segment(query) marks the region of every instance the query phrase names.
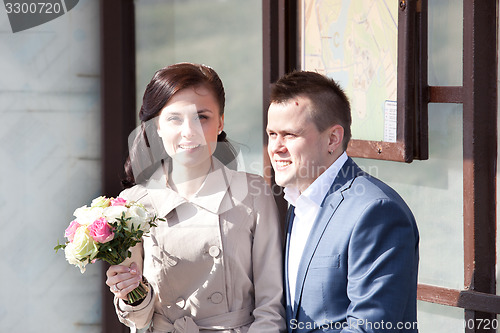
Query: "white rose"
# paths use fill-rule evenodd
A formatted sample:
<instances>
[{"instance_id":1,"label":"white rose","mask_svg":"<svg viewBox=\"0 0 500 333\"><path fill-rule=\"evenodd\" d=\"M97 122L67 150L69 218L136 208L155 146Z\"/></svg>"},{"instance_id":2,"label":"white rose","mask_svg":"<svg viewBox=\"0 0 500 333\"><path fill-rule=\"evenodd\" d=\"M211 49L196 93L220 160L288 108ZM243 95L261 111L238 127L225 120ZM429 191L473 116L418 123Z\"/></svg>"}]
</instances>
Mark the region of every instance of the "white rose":
<instances>
[{"instance_id":1,"label":"white rose","mask_svg":"<svg viewBox=\"0 0 500 333\"><path fill-rule=\"evenodd\" d=\"M74 247L73 243L68 243L64 250L66 259L70 264L74 265L78 265L80 261L76 258L75 251L75 245Z\"/></svg>"},{"instance_id":2,"label":"white rose","mask_svg":"<svg viewBox=\"0 0 500 333\"><path fill-rule=\"evenodd\" d=\"M71 243L68 243L64 250L65 252L65 256L68 263L76 266L79 267L82 274L84 273L86 268L85 267L88 262L88 260L83 261L83 262L78 259L76 255L76 248L75 244Z\"/></svg>"},{"instance_id":3,"label":"white rose","mask_svg":"<svg viewBox=\"0 0 500 333\"><path fill-rule=\"evenodd\" d=\"M134 227L135 230L139 229L145 232L149 231L150 227L149 223L147 223L151 218L148 213L145 209L136 205L132 205L127 211L125 215L126 218L130 218L130 220L126 221L128 227L130 228Z\"/></svg>"},{"instance_id":4,"label":"white rose","mask_svg":"<svg viewBox=\"0 0 500 333\"><path fill-rule=\"evenodd\" d=\"M103 196L100 196L100 197L93 199L91 203L91 207L99 207L104 208L110 206L111 199L110 201L110 199Z\"/></svg>"},{"instance_id":5,"label":"white rose","mask_svg":"<svg viewBox=\"0 0 500 333\"><path fill-rule=\"evenodd\" d=\"M103 216L111 223L117 222L116 221L116 219L121 218L123 213L127 213L127 208L124 206L112 206L105 208L103 211Z\"/></svg>"},{"instance_id":6,"label":"white rose","mask_svg":"<svg viewBox=\"0 0 500 333\"><path fill-rule=\"evenodd\" d=\"M97 246L95 242L89 234L87 227L81 226L76 230L72 244L74 245L75 249L74 251L75 257L80 259L89 258L91 260L96 256L98 251Z\"/></svg>"},{"instance_id":7,"label":"white rose","mask_svg":"<svg viewBox=\"0 0 500 333\"><path fill-rule=\"evenodd\" d=\"M89 225L93 223L93 222L101 217L103 212L103 208L99 207L92 208L92 207L83 206L81 207L76 209L73 214L76 218L77 222L82 225Z\"/></svg>"}]
</instances>

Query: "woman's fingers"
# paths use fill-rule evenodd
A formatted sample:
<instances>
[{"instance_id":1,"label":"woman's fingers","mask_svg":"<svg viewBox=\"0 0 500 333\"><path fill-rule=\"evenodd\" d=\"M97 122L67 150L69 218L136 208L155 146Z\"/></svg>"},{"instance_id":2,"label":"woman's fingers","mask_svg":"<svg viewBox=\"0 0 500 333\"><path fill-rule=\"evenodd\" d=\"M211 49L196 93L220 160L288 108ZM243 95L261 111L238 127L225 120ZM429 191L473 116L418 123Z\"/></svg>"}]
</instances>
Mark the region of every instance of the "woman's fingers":
<instances>
[{"instance_id":1,"label":"woman's fingers","mask_svg":"<svg viewBox=\"0 0 500 333\"><path fill-rule=\"evenodd\" d=\"M132 263L130 267L123 266L117 265L110 266L106 273L107 277L106 284L110 287L110 291L114 293L116 297L127 300L127 294L133 290L138 287L142 277L140 273L136 264Z\"/></svg>"},{"instance_id":2,"label":"woman's fingers","mask_svg":"<svg viewBox=\"0 0 500 333\"><path fill-rule=\"evenodd\" d=\"M106 272L107 280L106 279L106 284L111 287L112 285L117 283L123 280L128 279L132 276L137 274L137 269L135 264L133 263L131 266L133 265L133 269L125 266L117 265L110 266Z\"/></svg>"},{"instance_id":3,"label":"woman's fingers","mask_svg":"<svg viewBox=\"0 0 500 333\"><path fill-rule=\"evenodd\" d=\"M138 280L120 290L117 294L116 292L115 295L119 298L126 300L127 300L127 295L132 291L139 286L140 280Z\"/></svg>"},{"instance_id":4,"label":"woman's fingers","mask_svg":"<svg viewBox=\"0 0 500 333\"><path fill-rule=\"evenodd\" d=\"M116 297L126 300L127 298L128 293L129 293L133 290L139 286L141 280L140 276L136 275L133 275L132 277L128 279L122 280L110 286L110 290L116 295Z\"/></svg>"},{"instance_id":5,"label":"woman's fingers","mask_svg":"<svg viewBox=\"0 0 500 333\"><path fill-rule=\"evenodd\" d=\"M106 272L107 277L109 277L113 276L117 274L129 272L130 270L130 268L125 266L119 265L111 265Z\"/></svg>"},{"instance_id":6,"label":"woman's fingers","mask_svg":"<svg viewBox=\"0 0 500 333\"><path fill-rule=\"evenodd\" d=\"M140 273L138 267L138 265L134 262L130 265L129 269L130 267L130 272L134 274Z\"/></svg>"}]
</instances>

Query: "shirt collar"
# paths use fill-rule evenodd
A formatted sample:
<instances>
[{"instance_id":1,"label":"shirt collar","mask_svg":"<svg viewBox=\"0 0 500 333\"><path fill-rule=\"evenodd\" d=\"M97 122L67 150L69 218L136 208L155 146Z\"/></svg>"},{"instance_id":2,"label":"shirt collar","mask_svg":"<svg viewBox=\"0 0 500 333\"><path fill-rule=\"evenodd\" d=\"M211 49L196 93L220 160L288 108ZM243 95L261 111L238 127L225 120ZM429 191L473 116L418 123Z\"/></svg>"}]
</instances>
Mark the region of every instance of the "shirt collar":
<instances>
[{"instance_id":1,"label":"shirt collar","mask_svg":"<svg viewBox=\"0 0 500 333\"><path fill-rule=\"evenodd\" d=\"M284 198L290 205L296 206L300 201L305 199L311 203L319 207L323 201L338 173L348 159L346 152L343 152L328 169L324 172L302 193L295 187L286 187L284 190Z\"/></svg>"},{"instance_id":2,"label":"shirt collar","mask_svg":"<svg viewBox=\"0 0 500 333\"><path fill-rule=\"evenodd\" d=\"M167 180L162 167L157 170L146 184L146 188L151 198L153 206L160 217L164 217L174 209L184 203L189 202L194 204L215 214L219 212L223 199L227 192L233 174L219 161L213 157L213 166L199 190L188 200L178 194L177 192L166 186Z\"/></svg>"}]
</instances>

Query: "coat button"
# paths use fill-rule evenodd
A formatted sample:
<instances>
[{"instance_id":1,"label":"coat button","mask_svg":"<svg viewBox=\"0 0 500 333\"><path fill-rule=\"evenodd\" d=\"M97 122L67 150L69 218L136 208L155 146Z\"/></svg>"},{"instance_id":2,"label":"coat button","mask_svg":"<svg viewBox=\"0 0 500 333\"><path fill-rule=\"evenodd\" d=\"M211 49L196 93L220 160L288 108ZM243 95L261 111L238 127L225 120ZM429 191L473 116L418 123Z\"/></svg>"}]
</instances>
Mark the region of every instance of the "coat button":
<instances>
[{"instance_id":1,"label":"coat button","mask_svg":"<svg viewBox=\"0 0 500 333\"><path fill-rule=\"evenodd\" d=\"M211 246L209 249L209 254L214 258L218 257L221 251L220 250L217 246Z\"/></svg>"},{"instance_id":2,"label":"coat button","mask_svg":"<svg viewBox=\"0 0 500 333\"><path fill-rule=\"evenodd\" d=\"M210 300L215 304L217 304L221 303L223 299L223 295L219 292L215 292L210 296Z\"/></svg>"},{"instance_id":3,"label":"coat button","mask_svg":"<svg viewBox=\"0 0 500 333\"><path fill-rule=\"evenodd\" d=\"M179 297L176 301L176 305L180 308L184 308L184 307L186 303L186 301L181 297Z\"/></svg>"}]
</instances>

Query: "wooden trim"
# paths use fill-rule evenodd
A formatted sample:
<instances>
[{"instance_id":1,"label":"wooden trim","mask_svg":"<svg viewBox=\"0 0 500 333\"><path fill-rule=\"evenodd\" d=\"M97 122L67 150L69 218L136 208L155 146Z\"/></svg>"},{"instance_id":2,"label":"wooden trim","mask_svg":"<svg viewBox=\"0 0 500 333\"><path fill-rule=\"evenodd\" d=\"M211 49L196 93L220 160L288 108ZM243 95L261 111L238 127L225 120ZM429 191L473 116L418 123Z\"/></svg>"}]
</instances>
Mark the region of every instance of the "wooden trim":
<instances>
[{"instance_id":1,"label":"wooden trim","mask_svg":"<svg viewBox=\"0 0 500 333\"><path fill-rule=\"evenodd\" d=\"M133 0L100 0L101 14L101 104L102 154L102 194L108 196L117 196L122 189L120 181L123 174L123 164L128 153L128 136L135 127L136 111L135 66L135 31L134 4ZM119 322L113 304L113 297L103 280L102 291L102 332L126 333L129 329ZM108 266L103 264L103 274Z\"/></svg>"},{"instance_id":2,"label":"wooden trim","mask_svg":"<svg viewBox=\"0 0 500 333\"><path fill-rule=\"evenodd\" d=\"M274 175L267 151L267 144L268 140L266 132L267 122L267 111L269 106L271 85L286 73L295 69L296 59L296 55L291 50L295 49L296 27L294 15L296 15L296 0L262 0L263 14L263 135L264 177L270 186L275 187ZM273 191L278 208L283 229L287 208L287 204L283 197L282 191Z\"/></svg>"},{"instance_id":3,"label":"wooden trim","mask_svg":"<svg viewBox=\"0 0 500 333\"><path fill-rule=\"evenodd\" d=\"M449 306L463 308L467 310L498 314L496 313L500 313L500 296L468 290L458 290L422 284L418 284L417 299L423 301Z\"/></svg>"},{"instance_id":4,"label":"wooden trim","mask_svg":"<svg viewBox=\"0 0 500 333\"><path fill-rule=\"evenodd\" d=\"M476 0L464 0L464 13L470 13L464 17L464 62L463 85L463 148L464 217L465 285L471 290L496 294L495 272L496 260L496 172L497 150L497 63L496 47L489 42L497 40L496 29L496 2Z\"/></svg>"},{"instance_id":5,"label":"wooden trim","mask_svg":"<svg viewBox=\"0 0 500 333\"><path fill-rule=\"evenodd\" d=\"M393 143L381 141L374 141L364 140L350 139L348 147L347 154L352 157L369 158L373 159L395 161L404 162L403 156L405 156L405 146L399 143Z\"/></svg>"},{"instance_id":6,"label":"wooden trim","mask_svg":"<svg viewBox=\"0 0 500 333\"><path fill-rule=\"evenodd\" d=\"M429 156L428 114L428 95L426 92L428 85L428 0L417 0L417 17L416 21L417 27L415 41L416 39L418 53L416 59L415 74L417 82L416 87L416 104L414 112L415 122L415 126L413 138L413 158L420 160L427 160Z\"/></svg>"},{"instance_id":7,"label":"wooden trim","mask_svg":"<svg viewBox=\"0 0 500 333\"><path fill-rule=\"evenodd\" d=\"M464 18L463 35L463 173L464 199L463 209L464 221L464 285L471 291L495 295L496 291L496 167L497 157L497 25L498 1L464 0L463 5ZM465 310L465 322L492 321L496 319L496 315L477 310ZM465 327L465 332L495 332L494 328L475 327ZM467 309L472 306L473 299L465 299Z\"/></svg>"},{"instance_id":8,"label":"wooden trim","mask_svg":"<svg viewBox=\"0 0 500 333\"><path fill-rule=\"evenodd\" d=\"M458 302L460 295L460 291L458 290L422 284L419 284L417 291L417 299L423 301L444 305L451 306L458 306Z\"/></svg>"},{"instance_id":9,"label":"wooden trim","mask_svg":"<svg viewBox=\"0 0 500 333\"><path fill-rule=\"evenodd\" d=\"M417 71L416 67L419 47L418 42L415 38L418 29L417 24L417 1L400 1L398 12L397 79L397 142L392 144L399 147L388 151L390 152L385 157L390 160L405 162L409 163L413 161L414 138L415 130L414 126L416 118L415 108L417 99L416 92L417 83L416 79ZM357 150L350 151L351 156L361 157ZM371 147L370 141L366 141L365 149ZM377 148L372 156L377 155L381 156Z\"/></svg>"},{"instance_id":10,"label":"wooden trim","mask_svg":"<svg viewBox=\"0 0 500 333\"><path fill-rule=\"evenodd\" d=\"M283 23L278 20L273 19L278 16L279 8L277 1L267 0L263 0L262 4L263 10L262 14L263 16L263 103L262 107L263 133L263 137L264 177L270 186L272 182L272 167L267 152L267 148L268 138L265 129L267 126L267 110L269 106L271 84L279 78L281 74L280 65L283 61L280 56L279 52L279 48L280 34L279 36L280 27Z\"/></svg>"},{"instance_id":11,"label":"wooden trim","mask_svg":"<svg viewBox=\"0 0 500 333\"><path fill-rule=\"evenodd\" d=\"M262 4L263 10L263 101L262 112L263 126L263 139L264 177L270 186L273 182L274 177L270 161L268 157L267 150L268 137L265 130L267 126L267 112L270 102L270 92L272 83L276 82L285 72L284 67L285 60L284 55L284 32L285 27L284 20L284 1L267 0L263 0Z\"/></svg>"},{"instance_id":12,"label":"wooden trim","mask_svg":"<svg viewBox=\"0 0 500 333\"><path fill-rule=\"evenodd\" d=\"M463 103L463 86L428 86L429 103Z\"/></svg>"},{"instance_id":13,"label":"wooden trim","mask_svg":"<svg viewBox=\"0 0 500 333\"><path fill-rule=\"evenodd\" d=\"M500 314L500 296L467 290L460 292L460 295L457 306L466 309L483 312L491 314ZM491 318L496 318L493 316L488 316Z\"/></svg>"}]
</instances>

